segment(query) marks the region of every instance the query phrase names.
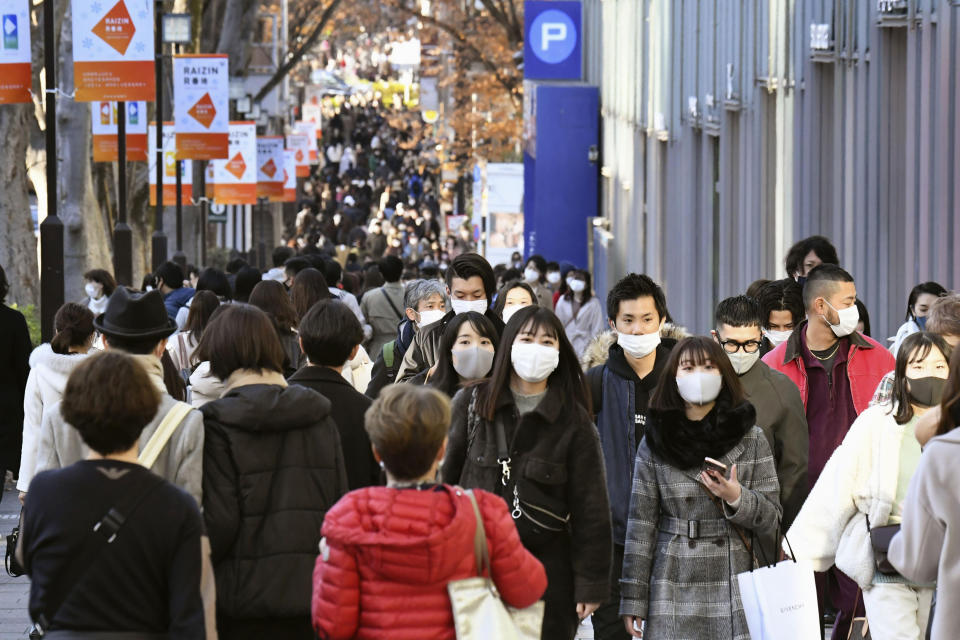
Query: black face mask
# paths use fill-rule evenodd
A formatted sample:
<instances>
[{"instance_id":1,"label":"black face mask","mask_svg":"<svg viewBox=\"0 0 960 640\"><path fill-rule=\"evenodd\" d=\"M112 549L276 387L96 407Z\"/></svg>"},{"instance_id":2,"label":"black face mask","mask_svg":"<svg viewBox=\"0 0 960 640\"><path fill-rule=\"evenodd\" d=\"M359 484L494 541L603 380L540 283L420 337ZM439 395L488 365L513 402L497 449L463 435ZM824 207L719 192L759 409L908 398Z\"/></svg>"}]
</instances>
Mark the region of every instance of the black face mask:
<instances>
[{"instance_id":1,"label":"black face mask","mask_svg":"<svg viewBox=\"0 0 960 640\"><path fill-rule=\"evenodd\" d=\"M796 279L797 284L802 288L803 288L808 277L804 276L797 276Z\"/></svg>"},{"instance_id":2,"label":"black face mask","mask_svg":"<svg viewBox=\"0 0 960 640\"><path fill-rule=\"evenodd\" d=\"M942 398L945 382L944 378L932 377L922 377L924 378L908 379L907 381L909 386L908 393L911 402L918 405L929 407L939 404Z\"/></svg>"}]
</instances>

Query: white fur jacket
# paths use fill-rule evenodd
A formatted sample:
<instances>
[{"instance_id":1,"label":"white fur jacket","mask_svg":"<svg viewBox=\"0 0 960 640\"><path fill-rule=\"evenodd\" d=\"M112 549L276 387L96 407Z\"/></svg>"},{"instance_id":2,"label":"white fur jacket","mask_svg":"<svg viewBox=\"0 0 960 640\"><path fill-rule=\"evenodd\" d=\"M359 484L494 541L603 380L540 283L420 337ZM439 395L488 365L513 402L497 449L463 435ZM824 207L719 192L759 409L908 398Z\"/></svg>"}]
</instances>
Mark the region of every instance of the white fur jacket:
<instances>
[{"instance_id":1,"label":"white fur jacket","mask_svg":"<svg viewBox=\"0 0 960 640\"><path fill-rule=\"evenodd\" d=\"M815 571L825 571L834 564L864 589L872 585L875 571L875 562L867 527L866 514L872 527L886 525L890 516L898 482L901 441L907 430L906 425L898 425L890 411L890 404L869 407L856 419L842 443L832 455L787 534L796 558L811 563ZM783 548L789 551L785 542Z\"/></svg>"}]
</instances>

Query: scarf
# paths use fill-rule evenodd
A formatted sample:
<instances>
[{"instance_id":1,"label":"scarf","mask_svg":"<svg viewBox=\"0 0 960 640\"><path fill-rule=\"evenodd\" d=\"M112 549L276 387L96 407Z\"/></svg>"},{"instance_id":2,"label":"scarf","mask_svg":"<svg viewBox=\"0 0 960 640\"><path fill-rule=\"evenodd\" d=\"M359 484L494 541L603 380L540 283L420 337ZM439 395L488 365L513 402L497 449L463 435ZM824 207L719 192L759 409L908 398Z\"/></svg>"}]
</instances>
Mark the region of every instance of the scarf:
<instances>
[{"instance_id":1,"label":"scarf","mask_svg":"<svg viewBox=\"0 0 960 640\"><path fill-rule=\"evenodd\" d=\"M152 354L141 354L143 355L132 354L131 357L144 368L154 385L161 393L166 394L168 393L164 380L164 375L163 366L159 358Z\"/></svg>"},{"instance_id":2,"label":"scarf","mask_svg":"<svg viewBox=\"0 0 960 640\"><path fill-rule=\"evenodd\" d=\"M229 391L237 387L257 384L274 385L284 387L289 386L281 373L273 371L265 370L260 371L247 369L238 369L231 374L224 382L225 391Z\"/></svg>"},{"instance_id":3,"label":"scarf","mask_svg":"<svg viewBox=\"0 0 960 640\"><path fill-rule=\"evenodd\" d=\"M109 301L109 296L104 295L99 299L88 298L88 309L93 313L95 317L105 313L107 305Z\"/></svg>"},{"instance_id":4,"label":"scarf","mask_svg":"<svg viewBox=\"0 0 960 640\"><path fill-rule=\"evenodd\" d=\"M696 421L688 419L683 409L661 411L650 408L645 431L645 437L649 447L654 454L673 467L684 470L702 467L705 456L719 460L733 449L756 423L756 413L753 405L745 401L737 406L731 406L730 400L722 394L714 407L702 420Z\"/></svg>"}]
</instances>

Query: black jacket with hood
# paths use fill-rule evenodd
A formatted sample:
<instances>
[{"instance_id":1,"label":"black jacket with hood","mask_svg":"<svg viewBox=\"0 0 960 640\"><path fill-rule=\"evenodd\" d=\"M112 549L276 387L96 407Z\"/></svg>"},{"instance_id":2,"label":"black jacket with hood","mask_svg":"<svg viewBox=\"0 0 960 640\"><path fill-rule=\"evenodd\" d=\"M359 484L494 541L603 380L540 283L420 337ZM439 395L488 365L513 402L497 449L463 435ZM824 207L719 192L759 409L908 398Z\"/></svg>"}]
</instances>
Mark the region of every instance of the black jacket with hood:
<instances>
[{"instance_id":1,"label":"black jacket with hood","mask_svg":"<svg viewBox=\"0 0 960 640\"><path fill-rule=\"evenodd\" d=\"M227 618L288 618L310 616L312 573L325 514L347 490L347 479L338 430L330 416L331 402L314 391L298 385L250 384L232 388L221 398L203 406L205 433L203 481L203 508L216 580L218 615Z\"/></svg>"}]
</instances>

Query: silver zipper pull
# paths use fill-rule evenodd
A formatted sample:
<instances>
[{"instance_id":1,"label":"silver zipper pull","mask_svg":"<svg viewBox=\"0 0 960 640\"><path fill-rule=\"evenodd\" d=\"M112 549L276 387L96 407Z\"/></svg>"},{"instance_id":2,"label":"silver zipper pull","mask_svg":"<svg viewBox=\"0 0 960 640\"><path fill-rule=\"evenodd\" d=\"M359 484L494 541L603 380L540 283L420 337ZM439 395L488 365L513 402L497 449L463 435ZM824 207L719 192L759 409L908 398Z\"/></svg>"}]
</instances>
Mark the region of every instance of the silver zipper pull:
<instances>
[{"instance_id":1,"label":"silver zipper pull","mask_svg":"<svg viewBox=\"0 0 960 640\"><path fill-rule=\"evenodd\" d=\"M511 459L507 458L505 459L500 459L499 461L502 467L502 474L501 481L503 486L507 486L509 480L511 476L511 470L510 465Z\"/></svg>"},{"instance_id":2,"label":"silver zipper pull","mask_svg":"<svg viewBox=\"0 0 960 640\"><path fill-rule=\"evenodd\" d=\"M513 519L519 519L522 514L519 501L518 492L516 484L513 489L513 510L511 514Z\"/></svg>"}]
</instances>

